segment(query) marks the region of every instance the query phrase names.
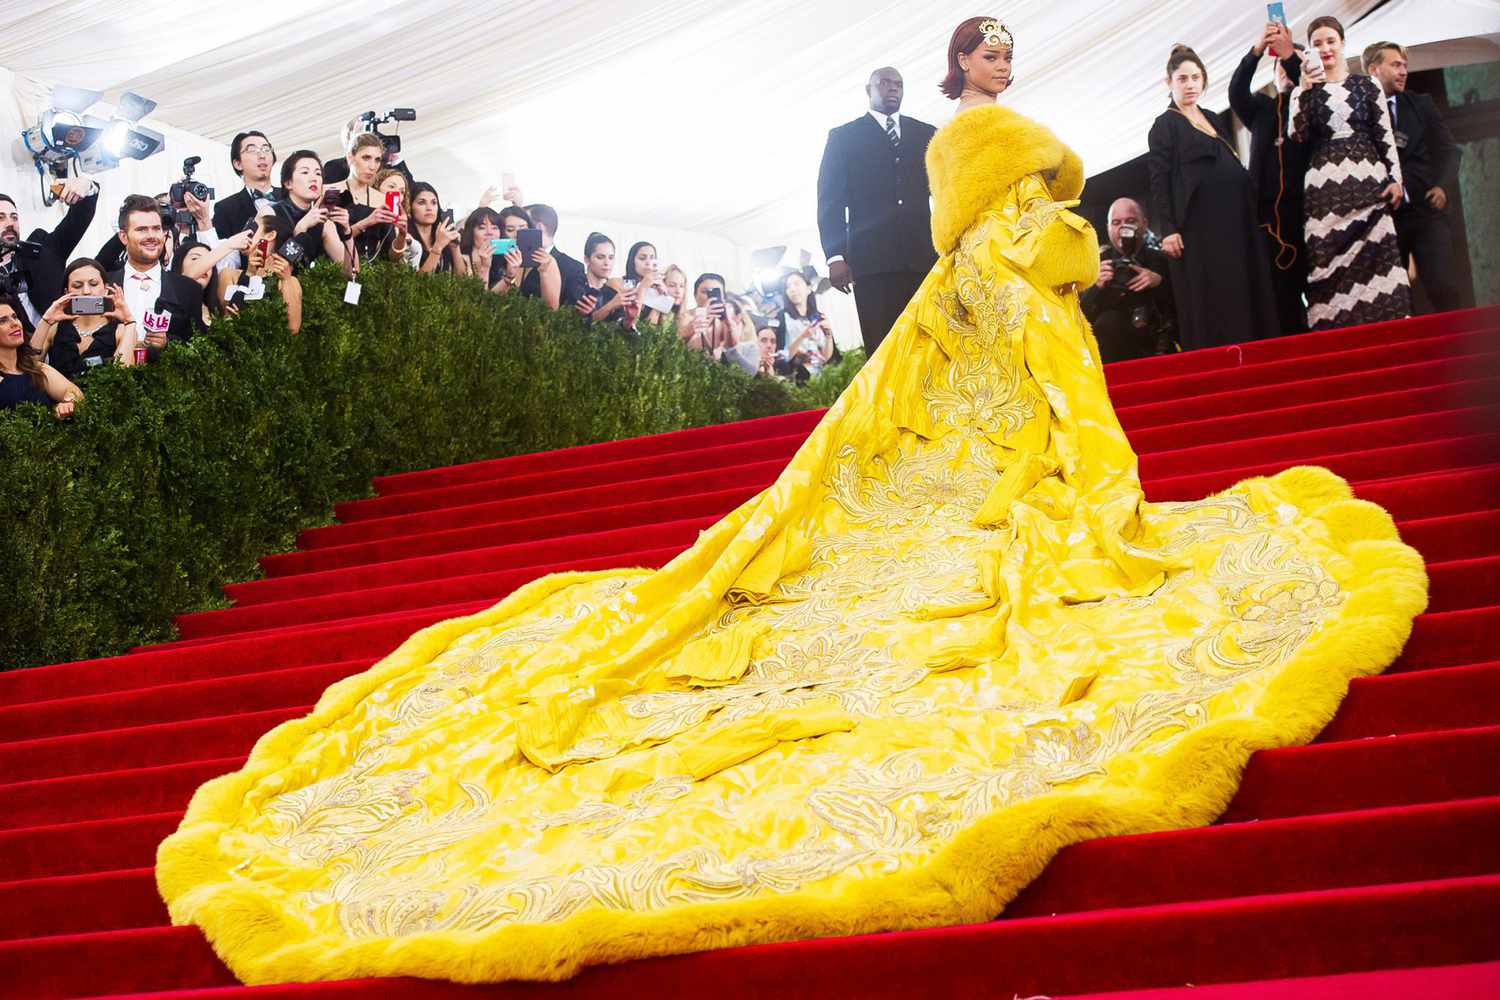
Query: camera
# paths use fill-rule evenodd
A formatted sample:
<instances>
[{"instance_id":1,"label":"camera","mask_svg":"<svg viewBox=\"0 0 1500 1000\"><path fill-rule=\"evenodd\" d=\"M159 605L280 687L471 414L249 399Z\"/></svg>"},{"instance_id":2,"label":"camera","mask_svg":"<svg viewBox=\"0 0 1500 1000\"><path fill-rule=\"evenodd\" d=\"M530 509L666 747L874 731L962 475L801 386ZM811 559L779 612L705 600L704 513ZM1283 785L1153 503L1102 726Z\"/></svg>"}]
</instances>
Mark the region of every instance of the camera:
<instances>
[{"instance_id":1,"label":"camera","mask_svg":"<svg viewBox=\"0 0 1500 1000\"><path fill-rule=\"evenodd\" d=\"M414 108L394 108L385 112L367 111L360 116L359 121L365 124L370 132L379 137L387 154L401 152L401 140L399 135L388 135L380 131L379 125L389 122L404 122L416 120L416 113Z\"/></svg>"},{"instance_id":2,"label":"camera","mask_svg":"<svg viewBox=\"0 0 1500 1000\"><path fill-rule=\"evenodd\" d=\"M43 251L42 244L22 240L14 243L6 242L0 244L0 252L13 251L8 259L0 266L0 294L13 295L19 292L24 283L20 276L27 271L26 262L39 259Z\"/></svg>"},{"instance_id":3,"label":"camera","mask_svg":"<svg viewBox=\"0 0 1500 1000\"><path fill-rule=\"evenodd\" d=\"M1101 254L1102 259L1111 260L1114 265L1114 275L1108 286L1114 289L1126 290L1134 277L1131 269L1137 265L1136 256L1144 246L1144 233L1136 227L1123 224L1119 230L1119 255L1112 253L1114 246L1107 243Z\"/></svg>"},{"instance_id":4,"label":"camera","mask_svg":"<svg viewBox=\"0 0 1500 1000\"><path fill-rule=\"evenodd\" d=\"M201 157L193 156L184 160L183 165L184 179L170 186L169 193L170 204L174 210L175 221L180 224L188 224L192 222L191 213L186 210L185 196L190 193L194 198L204 202L212 201L215 196L214 190L201 182L193 180L193 175Z\"/></svg>"}]
</instances>

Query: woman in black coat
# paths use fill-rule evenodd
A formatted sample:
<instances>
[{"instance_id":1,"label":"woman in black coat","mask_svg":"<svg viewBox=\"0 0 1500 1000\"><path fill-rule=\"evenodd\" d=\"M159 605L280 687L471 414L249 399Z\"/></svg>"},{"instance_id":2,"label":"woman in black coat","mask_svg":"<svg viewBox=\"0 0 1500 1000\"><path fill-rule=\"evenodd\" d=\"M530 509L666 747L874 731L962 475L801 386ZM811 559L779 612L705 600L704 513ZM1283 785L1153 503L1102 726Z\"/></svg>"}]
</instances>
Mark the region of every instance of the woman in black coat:
<instances>
[{"instance_id":1,"label":"woman in black coat","mask_svg":"<svg viewBox=\"0 0 1500 1000\"><path fill-rule=\"evenodd\" d=\"M1180 343L1184 349L1218 346L1275 336L1280 332L1270 274L1258 234L1253 186L1228 137L1228 127L1219 117L1197 106L1208 77L1201 61L1187 46L1177 46L1168 61L1168 83L1173 93L1173 105L1155 120L1150 133L1148 161L1153 201L1153 220L1162 238L1162 250L1170 257L1171 279L1177 311Z\"/></svg>"}]
</instances>

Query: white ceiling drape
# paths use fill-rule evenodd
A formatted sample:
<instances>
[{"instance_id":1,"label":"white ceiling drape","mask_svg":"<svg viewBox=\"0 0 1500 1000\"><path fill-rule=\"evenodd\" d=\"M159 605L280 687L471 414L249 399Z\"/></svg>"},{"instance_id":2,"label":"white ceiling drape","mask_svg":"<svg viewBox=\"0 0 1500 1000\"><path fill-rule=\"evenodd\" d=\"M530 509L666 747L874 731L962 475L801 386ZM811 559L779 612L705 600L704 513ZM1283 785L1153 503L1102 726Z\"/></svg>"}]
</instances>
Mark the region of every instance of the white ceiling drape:
<instances>
[{"instance_id":1,"label":"white ceiling drape","mask_svg":"<svg viewBox=\"0 0 1500 1000\"><path fill-rule=\"evenodd\" d=\"M863 86L871 68L894 64L907 78L906 113L940 124L952 110L936 89L952 27L978 9L974 3L806 0L548 0L488 4L447 0L331 0L318 6L288 0L100 3L96 0L0 3L0 66L26 77L116 92L129 88L161 102L153 119L220 144L244 126L262 127L283 153L301 145L335 154L340 125L361 111L411 105L420 117L400 129L413 169L462 206L510 169L531 199L552 202L567 218L611 221L636 233L696 234L741 267L746 249L786 241L815 248L813 186L826 131L865 109ZM1166 101L1163 64L1173 42L1191 43L1209 64L1209 104L1222 107L1228 76L1264 24L1264 6L1239 0L1010 0L992 6L1017 37L1017 85L1004 100L1056 129L1095 173L1143 152L1147 127ZM1357 25L1378 0L1323 0L1315 9L1287 3L1297 35L1315 14L1333 13L1350 26L1350 54L1382 32L1412 43L1500 32L1500 0L1394 0ZM181 164L181 144L136 170L161 173L153 189L164 189ZM210 181L233 182L226 165L205 161ZM2 123L10 134L14 113L30 119L39 108L18 106ZM29 176L29 164L6 162L6 185L12 169Z\"/></svg>"}]
</instances>

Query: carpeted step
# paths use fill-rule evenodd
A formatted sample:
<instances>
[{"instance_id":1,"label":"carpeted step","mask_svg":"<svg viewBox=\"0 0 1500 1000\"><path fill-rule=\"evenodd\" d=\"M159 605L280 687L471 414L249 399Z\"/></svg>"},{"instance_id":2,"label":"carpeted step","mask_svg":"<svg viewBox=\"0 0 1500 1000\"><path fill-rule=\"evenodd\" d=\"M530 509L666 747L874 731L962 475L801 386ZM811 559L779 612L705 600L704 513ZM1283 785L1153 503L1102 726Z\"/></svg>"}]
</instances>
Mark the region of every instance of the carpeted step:
<instances>
[{"instance_id":1,"label":"carpeted step","mask_svg":"<svg viewBox=\"0 0 1500 1000\"><path fill-rule=\"evenodd\" d=\"M773 481L785 466L784 460L777 459L707 471L682 473L620 483L604 492L595 487L567 489L484 503L444 507L432 510L375 517L365 516L343 519L343 523L303 531L298 537L298 548L309 549L371 541L434 530L443 530L594 509L604 494L606 502L614 505L668 499L696 492L711 492L743 486L763 486Z\"/></svg>"},{"instance_id":2,"label":"carpeted step","mask_svg":"<svg viewBox=\"0 0 1500 1000\"><path fill-rule=\"evenodd\" d=\"M1147 499L1155 501L1188 501L1221 491L1246 478L1273 475L1292 464L1323 466L1350 482L1447 471L1500 461L1500 433L1472 435L1351 452L1339 451L1301 457L1294 462L1266 459L1255 464L1209 472L1196 471L1165 478L1148 479L1144 484Z\"/></svg>"},{"instance_id":3,"label":"carpeted step","mask_svg":"<svg viewBox=\"0 0 1500 1000\"><path fill-rule=\"evenodd\" d=\"M1371 419L1356 423L1186 447L1139 455L1142 480L1156 480L1193 472L1202 473L1262 462L1279 461L1283 467L1303 463L1318 456L1358 448L1353 454L1494 431L1500 424L1500 404L1387 419Z\"/></svg>"},{"instance_id":4,"label":"carpeted step","mask_svg":"<svg viewBox=\"0 0 1500 1000\"><path fill-rule=\"evenodd\" d=\"M373 485L382 496L425 491L434 487L503 477L518 471L526 473L556 472L614 462L622 459L676 454L705 448L811 432L826 410L812 410L585 445L377 477Z\"/></svg>"},{"instance_id":5,"label":"carpeted step","mask_svg":"<svg viewBox=\"0 0 1500 1000\"><path fill-rule=\"evenodd\" d=\"M687 546L696 540L699 532L720 520L716 515L639 527L576 535L565 538L519 543L320 572L250 581L225 587L225 593L241 605L314 596L528 566L547 565L573 560L610 556L675 545Z\"/></svg>"},{"instance_id":6,"label":"carpeted step","mask_svg":"<svg viewBox=\"0 0 1500 1000\"><path fill-rule=\"evenodd\" d=\"M0 831L0 880L5 881L128 869L153 866L158 844L180 826L183 809L100 820L22 827Z\"/></svg>"},{"instance_id":7,"label":"carpeted step","mask_svg":"<svg viewBox=\"0 0 1500 1000\"><path fill-rule=\"evenodd\" d=\"M591 509L488 524L417 533L359 543L318 548L262 557L258 563L269 577L287 576L483 548L518 544L704 517L721 517L762 491L763 483L712 492L688 493L675 497L612 506L608 493L600 493L598 506Z\"/></svg>"},{"instance_id":8,"label":"carpeted step","mask_svg":"<svg viewBox=\"0 0 1500 1000\"><path fill-rule=\"evenodd\" d=\"M1123 361L1107 365L1104 369L1111 387L1138 381L1321 355L1354 348L1371 348L1407 342L1430 342L1437 333L1462 333L1493 329L1500 324L1500 308L1488 306L1444 314L1440 328L1431 317L1419 317L1312 332L1251 342Z\"/></svg>"},{"instance_id":9,"label":"carpeted step","mask_svg":"<svg viewBox=\"0 0 1500 1000\"><path fill-rule=\"evenodd\" d=\"M1489 352L1495 350L1494 331L1486 329L1407 341L1389 345L1354 348L1293 359L1159 377L1111 386L1109 392L1114 405L1121 408L1162 401L1269 385L1279 385L1315 378L1324 378L1426 361L1439 357L1452 357Z\"/></svg>"},{"instance_id":10,"label":"carpeted step","mask_svg":"<svg viewBox=\"0 0 1500 1000\"><path fill-rule=\"evenodd\" d=\"M176 623L183 640L196 640L338 619L347 615L352 602L363 612L378 614L488 598L496 600L529 581L555 572L599 570L625 566L659 568L684 549L680 545L628 553L414 583L364 589L354 592L255 604L177 616Z\"/></svg>"},{"instance_id":11,"label":"carpeted step","mask_svg":"<svg viewBox=\"0 0 1500 1000\"><path fill-rule=\"evenodd\" d=\"M1386 673L1398 673L1452 666L1468 665L1493 659L1500 648L1500 607L1490 607L1424 614L1415 619L1411 635L1403 651Z\"/></svg>"},{"instance_id":12,"label":"carpeted step","mask_svg":"<svg viewBox=\"0 0 1500 1000\"><path fill-rule=\"evenodd\" d=\"M6 738L0 745L0 773L13 782L221 758L247 753L262 734L279 723L307 714L325 687L357 671L358 663L249 675L43 703L55 725L44 737ZM1356 679L1332 724L1319 741L1358 739L1369 736L1482 726L1500 719L1500 663L1490 663ZM224 712L224 705L238 698L250 703L276 703L276 708ZM177 717L172 721L149 723L123 722L137 716L144 718ZM97 707L100 697L116 698L103 712Z\"/></svg>"},{"instance_id":13,"label":"carpeted step","mask_svg":"<svg viewBox=\"0 0 1500 1000\"><path fill-rule=\"evenodd\" d=\"M1229 815L1237 821L1252 815L1287 815L1335 809L1347 810L1500 794L1500 768L1475 768L1475 762L1500 749L1500 726L1296 747L1257 753ZM0 786L0 830L120 817L184 808L191 793L206 779L238 768L244 760L240 756L11 783ZM1459 748L1477 755L1451 775L1431 775L1412 764L1430 759L1449 760ZM1325 806L1299 797L1338 779L1349 786L1338 791L1344 797ZM1251 777L1264 770L1289 777L1256 781ZM1308 777L1308 761L1327 765L1324 771Z\"/></svg>"},{"instance_id":14,"label":"carpeted step","mask_svg":"<svg viewBox=\"0 0 1500 1000\"><path fill-rule=\"evenodd\" d=\"M1490 556L1500 554L1500 508L1398 522L1402 540L1418 550L1428 563L1445 562L1466 558ZM1494 501L1500 504L1500 492L1496 492Z\"/></svg>"},{"instance_id":15,"label":"carpeted step","mask_svg":"<svg viewBox=\"0 0 1500 1000\"><path fill-rule=\"evenodd\" d=\"M1138 454L1144 455L1192 446L1203 446L1324 429L1351 429L1377 416L1383 420L1474 409L1500 401L1500 375L1426 388L1359 396L1351 399L1304 403L1258 412L1182 421L1128 431L1129 442Z\"/></svg>"},{"instance_id":16,"label":"carpeted step","mask_svg":"<svg viewBox=\"0 0 1500 1000\"><path fill-rule=\"evenodd\" d=\"M1308 378L1244 389L1208 393L1116 408L1117 417L1128 432L1180 422L1258 413L1319 401L1335 401L1377 394L1417 390L1453 384L1480 377L1493 377L1500 368L1500 350L1493 347L1481 353L1426 359L1407 364L1320 378Z\"/></svg>"},{"instance_id":17,"label":"carpeted step","mask_svg":"<svg viewBox=\"0 0 1500 1000\"><path fill-rule=\"evenodd\" d=\"M1493 509L1500 494L1500 464L1475 462L1443 470L1362 480L1351 484L1357 496L1382 506L1399 522L1421 520Z\"/></svg>"},{"instance_id":18,"label":"carpeted step","mask_svg":"<svg viewBox=\"0 0 1500 1000\"><path fill-rule=\"evenodd\" d=\"M1247 896L1500 874L1500 799L1496 798L1302 817L1092 840L1065 848L1001 916L1005 919ZM0 940L167 926L171 923L156 889L153 868L145 868L0 883Z\"/></svg>"},{"instance_id":19,"label":"carpeted step","mask_svg":"<svg viewBox=\"0 0 1500 1000\"><path fill-rule=\"evenodd\" d=\"M826 938L721 950L593 968L546 991L548 997L610 997L644 995L690 995L711 982L717 999L784 996L789 982L806 995L881 997L921 996L935 983L952 996L1035 995L1295 976L1324 975L1403 965L1478 962L1500 958L1500 943L1490 931L1500 919L1500 875L1268 895L1010 920L884 934ZM0 977L26 996L62 996L231 985L232 980L194 926L105 932L0 942ZM540 996L534 984L495 984L485 988L486 996Z\"/></svg>"}]
</instances>

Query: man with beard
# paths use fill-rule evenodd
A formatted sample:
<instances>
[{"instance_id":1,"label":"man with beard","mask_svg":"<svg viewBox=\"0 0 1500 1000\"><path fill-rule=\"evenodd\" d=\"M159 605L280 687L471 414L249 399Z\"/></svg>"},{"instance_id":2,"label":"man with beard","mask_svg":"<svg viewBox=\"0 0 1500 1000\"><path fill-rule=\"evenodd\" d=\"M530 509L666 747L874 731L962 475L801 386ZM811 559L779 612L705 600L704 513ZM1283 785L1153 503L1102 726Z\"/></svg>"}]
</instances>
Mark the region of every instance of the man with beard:
<instances>
[{"instance_id":1,"label":"man with beard","mask_svg":"<svg viewBox=\"0 0 1500 1000\"><path fill-rule=\"evenodd\" d=\"M119 237L125 248L125 262L122 268L110 272L106 280L124 290L128 310L147 346L147 361L154 361L169 342L190 340L201 321L201 290L196 282L167 270L162 266L162 253L167 237L157 200L146 195L130 195L123 202L119 215Z\"/></svg>"},{"instance_id":2,"label":"man with beard","mask_svg":"<svg viewBox=\"0 0 1500 1000\"><path fill-rule=\"evenodd\" d=\"M33 330L41 315L62 293L66 266L79 241L91 223L97 206L98 186L92 179L74 177L62 182L58 200L69 207L64 219L51 233L36 228L26 242L33 245L30 251L23 249L18 253L22 230L19 212L15 200L8 195L0 194L0 267L12 275L11 285L17 299L24 308L23 323L28 333Z\"/></svg>"},{"instance_id":3,"label":"man with beard","mask_svg":"<svg viewBox=\"0 0 1500 1000\"><path fill-rule=\"evenodd\" d=\"M937 260L931 237L930 193L925 160L927 147L936 131L932 125L899 114L904 87L900 73L891 67L874 70L867 85L870 113L830 131L818 177L818 224L832 285L847 294L852 286L866 352L873 354Z\"/></svg>"}]
</instances>

